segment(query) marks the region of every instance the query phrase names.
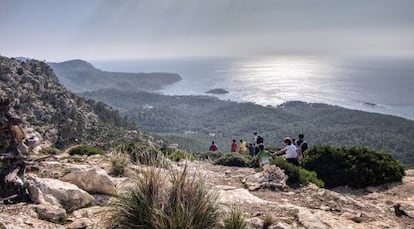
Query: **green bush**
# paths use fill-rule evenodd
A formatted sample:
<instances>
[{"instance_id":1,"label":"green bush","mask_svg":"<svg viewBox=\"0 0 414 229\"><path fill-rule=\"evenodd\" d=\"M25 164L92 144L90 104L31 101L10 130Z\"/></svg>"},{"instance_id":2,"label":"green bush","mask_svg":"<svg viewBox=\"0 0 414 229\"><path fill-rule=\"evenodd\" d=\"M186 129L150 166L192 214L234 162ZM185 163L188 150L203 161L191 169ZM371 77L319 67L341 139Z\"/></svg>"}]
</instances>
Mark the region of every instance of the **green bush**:
<instances>
[{"instance_id":1,"label":"green bush","mask_svg":"<svg viewBox=\"0 0 414 229\"><path fill-rule=\"evenodd\" d=\"M285 174L289 176L288 177L287 183L290 185L305 185L309 183L313 183L319 187L323 187L324 186L324 182L318 178L316 173L299 167L292 164L288 162L283 158L279 157L272 159L270 163L271 165L275 165L280 168L284 170Z\"/></svg>"},{"instance_id":2,"label":"green bush","mask_svg":"<svg viewBox=\"0 0 414 229\"><path fill-rule=\"evenodd\" d=\"M183 171L173 170L167 176L162 174L159 169L149 168L143 172L142 176L138 176L130 182L132 183L110 200L104 217L105 223L108 228L150 228L159 229L168 228L172 229L191 228L215 228L219 215L216 200L217 196L211 193L202 181L198 178L188 173L188 169L186 166Z\"/></svg>"},{"instance_id":3,"label":"green bush","mask_svg":"<svg viewBox=\"0 0 414 229\"><path fill-rule=\"evenodd\" d=\"M147 165L166 167L168 164L165 158L161 152L154 147L148 145L137 143L124 143L116 147L116 151L124 154L129 155L132 162Z\"/></svg>"},{"instance_id":4,"label":"green bush","mask_svg":"<svg viewBox=\"0 0 414 229\"><path fill-rule=\"evenodd\" d=\"M103 155L104 153L103 151L98 148L95 147L90 145L79 145L74 147L73 147L69 149L69 155L87 155L87 156L99 154L97 155Z\"/></svg>"},{"instance_id":5,"label":"green bush","mask_svg":"<svg viewBox=\"0 0 414 229\"><path fill-rule=\"evenodd\" d=\"M228 153L223 155L214 161L214 164L219 165L227 166L244 167L249 167L250 165L250 160L244 156L237 153Z\"/></svg>"},{"instance_id":6,"label":"green bush","mask_svg":"<svg viewBox=\"0 0 414 229\"><path fill-rule=\"evenodd\" d=\"M247 224L243 216L241 211L239 210L232 209L228 215L224 220L224 229L245 229L247 228Z\"/></svg>"},{"instance_id":7,"label":"green bush","mask_svg":"<svg viewBox=\"0 0 414 229\"><path fill-rule=\"evenodd\" d=\"M320 146L315 146L307 151L306 156L302 162L303 167L309 170L315 171L318 175L325 183L328 188L332 188L338 186L347 185L354 188L359 188L379 185L390 182L401 181L405 174L404 167L401 163L393 159L390 154L383 152L378 152L362 147L354 147L348 148L342 147Z\"/></svg>"},{"instance_id":8,"label":"green bush","mask_svg":"<svg viewBox=\"0 0 414 229\"><path fill-rule=\"evenodd\" d=\"M119 153L116 153L112 156L111 161L111 165L110 174L114 176L120 177L125 175L126 173L129 162L129 159L123 154Z\"/></svg>"}]
</instances>

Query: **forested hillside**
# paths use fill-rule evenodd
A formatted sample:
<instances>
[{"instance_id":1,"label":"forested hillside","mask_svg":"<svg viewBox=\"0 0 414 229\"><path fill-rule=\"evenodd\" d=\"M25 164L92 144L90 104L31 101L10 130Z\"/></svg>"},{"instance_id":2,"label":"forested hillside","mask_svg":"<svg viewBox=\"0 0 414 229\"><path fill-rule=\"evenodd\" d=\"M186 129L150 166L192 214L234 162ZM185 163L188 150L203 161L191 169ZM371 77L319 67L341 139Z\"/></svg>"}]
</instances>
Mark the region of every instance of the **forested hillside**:
<instances>
[{"instance_id":1,"label":"forested hillside","mask_svg":"<svg viewBox=\"0 0 414 229\"><path fill-rule=\"evenodd\" d=\"M117 90L101 90L81 94L82 96L102 101L112 106L136 121L145 130L156 133L193 151L205 151L208 147L210 141L215 140L222 151L229 151L231 139L244 139L248 141L252 140L252 133L256 131L263 136L267 145L278 147L282 147L281 139L287 136L296 137L298 133L304 133L309 144L326 144L340 146L366 146L378 150L384 150L389 152L396 158L409 165L414 164L414 140L414 122L406 119L393 116L346 109L341 107L322 104L312 104L300 102L289 102L276 107L266 107L250 103L239 103L227 101L223 101L213 97L203 96L168 96L144 92L129 92Z\"/></svg>"}]
</instances>

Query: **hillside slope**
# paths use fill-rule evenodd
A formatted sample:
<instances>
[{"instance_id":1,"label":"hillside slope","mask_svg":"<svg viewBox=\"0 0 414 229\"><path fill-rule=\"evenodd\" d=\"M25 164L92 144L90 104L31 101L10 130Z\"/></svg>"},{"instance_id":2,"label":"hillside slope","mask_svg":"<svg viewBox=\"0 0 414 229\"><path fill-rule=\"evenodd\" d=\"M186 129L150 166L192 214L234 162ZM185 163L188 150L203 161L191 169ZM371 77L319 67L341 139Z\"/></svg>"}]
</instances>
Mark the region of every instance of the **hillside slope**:
<instances>
[{"instance_id":1,"label":"hillside slope","mask_svg":"<svg viewBox=\"0 0 414 229\"><path fill-rule=\"evenodd\" d=\"M178 74L172 73L128 73L104 71L97 69L91 64L82 60L72 60L59 63L49 63L55 72L62 84L70 90L74 92L80 92L100 89L109 88L115 88L123 90L130 90L134 91L139 90L155 90L160 89L165 86L181 80L181 78Z\"/></svg>"},{"instance_id":2,"label":"hillside slope","mask_svg":"<svg viewBox=\"0 0 414 229\"><path fill-rule=\"evenodd\" d=\"M277 107L266 107L250 103L239 103L219 100L213 97L203 96L168 96L144 92L128 92L116 90L102 90L98 91L83 93L82 96L99 100L109 104L139 123L142 128L153 133L158 133L193 150L206 151L210 140L215 140L222 151L228 151L232 139L244 139L251 142L253 132L256 131L264 137L267 145L278 147L282 147L281 140L286 136L296 137L298 133L305 133L306 138L311 145L320 144L326 144L338 146L366 146L378 150L384 150L390 153L397 159L408 165L414 164L414 140L414 121L392 116L353 110L324 104L312 104L300 102L289 102ZM209 137L212 132L217 137ZM189 142L195 145L185 145Z\"/></svg>"},{"instance_id":3,"label":"hillside slope","mask_svg":"<svg viewBox=\"0 0 414 229\"><path fill-rule=\"evenodd\" d=\"M59 83L58 79L51 69L46 63L34 60L20 61L12 58L0 57L0 96L2 100L9 100L11 103L11 112L16 117L21 120L23 128L32 128L43 136L48 141L57 147L61 148L73 144L89 143L97 145L110 145L117 139L125 137L127 128L135 128L135 124L129 121L101 102L90 101L80 98L67 90Z\"/></svg>"}]
</instances>

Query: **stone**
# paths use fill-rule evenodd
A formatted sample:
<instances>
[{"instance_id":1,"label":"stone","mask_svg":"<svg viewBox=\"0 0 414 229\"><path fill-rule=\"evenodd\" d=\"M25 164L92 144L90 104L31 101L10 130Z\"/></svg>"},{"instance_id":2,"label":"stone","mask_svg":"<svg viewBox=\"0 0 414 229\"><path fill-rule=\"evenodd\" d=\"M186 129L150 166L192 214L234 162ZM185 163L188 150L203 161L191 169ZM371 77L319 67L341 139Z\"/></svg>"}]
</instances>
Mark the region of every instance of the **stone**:
<instances>
[{"instance_id":1,"label":"stone","mask_svg":"<svg viewBox=\"0 0 414 229\"><path fill-rule=\"evenodd\" d=\"M87 218L80 218L78 219L77 219L71 223L67 225L66 226L67 229L81 229L86 228L94 223L89 219Z\"/></svg>"},{"instance_id":2,"label":"stone","mask_svg":"<svg viewBox=\"0 0 414 229\"><path fill-rule=\"evenodd\" d=\"M48 204L40 204L42 205L38 205L35 207L37 214L38 212L39 219L48 220L46 221L55 222L62 222L65 216L66 212L64 209L56 205Z\"/></svg>"},{"instance_id":3,"label":"stone","mask_svg":"<svg viewBox=\"0 0 414 229\"><path fill-rule=\"evenodd\" d=\"M94 197L89 194L75 185L70 183L61 181L56 179L44 178L40 178L29 176L27 179L27 184L30 197L33 201L40 204L45 203L49 200L50 201L51 197L44 197L48 195L55 197L52 202L51 200L50 204L55 204L54 202L56 201L68 212L90 205L94 201Z\"/></svg>"},{"instance_id":4,"label":"stone","mask_svg":"<svg viewBox=\"0 0 414 229\"><path fill-rule=\"evenodd\" d=\"M218 198L218 202L222 204L264 204L269 202L255 196L245 189L242 189L238 188L240 189L228 190L218 190L217 192L219 197Z\"/></svg>"},{"instance_id":5,"label":"stone","mask_svg":"<svg viewBox=\"0 0 414 229\"><path fill-rule=\"evenodd\" d=\"M277 189L281 190L285 188L286 186L286 182L288 178L288 176L284 174L283 170L273 165L271 166L266 166L262 172L256 173L248 176L243 179L242 182L245 186L245 187L251 191L268 188L273 189Z\"/></svg>"},{"instance_id":6,"label":"stone","mask_svg":"<svg viewBox=\"0 0 414 229\"><path fill-rule=\"evenodd\" d=\"M291 226L287 224L282 222L278 222L277 224L273 225L270 226L269 229L289 229L293 228Z\"/></svg>"},{"instance_id":7,"label":"stone","mask_svg":"<svg viewBox=\"0 0 414 229\"><path fill-rule=\"evenodd\" d=\"M262 229L263 227L263 220L257 217L252 217L254 218L247 219L246 222L248 226L248 228L255 229Z\"/></svg>"},{"instance_id":8,"label":"stone","mask_svg":"<svg viewBox=\"0 0 414 229\"><path fill-rule=\"evenodd\" d=\"M82 189L90 193L98 193L110 195L114 194L115 190L115 184L105 170L96 168L91 169L75 171L68 174L61 178L62 180L76 185Z\"/></svg>"}]
</instances>

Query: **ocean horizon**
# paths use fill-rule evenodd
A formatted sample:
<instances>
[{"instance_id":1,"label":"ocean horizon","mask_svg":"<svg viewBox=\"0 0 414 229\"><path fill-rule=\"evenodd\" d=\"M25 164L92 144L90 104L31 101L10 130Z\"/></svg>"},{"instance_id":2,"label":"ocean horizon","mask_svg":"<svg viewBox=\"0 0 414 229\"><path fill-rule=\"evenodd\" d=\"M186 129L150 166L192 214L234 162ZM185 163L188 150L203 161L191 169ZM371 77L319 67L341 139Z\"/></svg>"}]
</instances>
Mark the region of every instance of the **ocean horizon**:
<instances>
[{"instance_id":1,"label":"ocean horizon","mask_svg":"<svg viewBox=\"0 0 414 229\"><path fill-rule=\"evenodd\" d=\"M213 95L221 99L242 102L251 102L266 106L276 106L289 101L301 101L313 103L322 103L371 112L393 115L414 120L414 58L330 58L295 56L276 56L274 57L228 58L220 57L196 58L133 59L129 60L117 60L91 61L97 68L108 71L129 72L171 72L180 74L182 80L166 87L158 92L168 95L210 95L205 92L212 89L219 88L227 90L229 94Z\"/></svg>"}]
</instances>

